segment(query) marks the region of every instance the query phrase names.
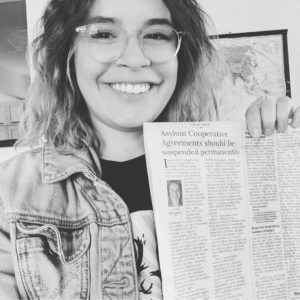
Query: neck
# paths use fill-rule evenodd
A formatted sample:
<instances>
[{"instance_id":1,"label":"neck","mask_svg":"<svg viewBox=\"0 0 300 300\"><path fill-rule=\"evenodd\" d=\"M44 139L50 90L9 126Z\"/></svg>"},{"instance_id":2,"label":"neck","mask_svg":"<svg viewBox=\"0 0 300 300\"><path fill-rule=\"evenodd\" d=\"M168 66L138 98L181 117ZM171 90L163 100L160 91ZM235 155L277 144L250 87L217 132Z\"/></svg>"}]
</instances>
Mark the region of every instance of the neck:
<instances>
[{"instance_id":1,"label":"neck","mask_svg":"<svg viewBox=\"0 0 300 300\"><path fill-rule=\"evenodd\" d=\"M137 128L136 130L128 131L121 131L101 124L101 128L97 128L98 136L100 137L101 147L101 158L108 160L117 161L124 161L129 160L144 154L143 132L142 128Z\"/></svg>"}]
</instances>

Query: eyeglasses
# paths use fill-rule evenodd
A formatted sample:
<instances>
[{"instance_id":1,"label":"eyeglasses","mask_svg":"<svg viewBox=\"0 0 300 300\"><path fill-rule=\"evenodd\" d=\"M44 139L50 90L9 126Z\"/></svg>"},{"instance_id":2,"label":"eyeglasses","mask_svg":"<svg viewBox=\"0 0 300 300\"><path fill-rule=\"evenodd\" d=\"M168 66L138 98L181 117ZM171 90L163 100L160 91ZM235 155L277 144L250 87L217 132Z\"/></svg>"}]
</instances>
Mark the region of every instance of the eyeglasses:
<instances>
[{"instance_id":1,"label":"eyeglasses","mask_svg":"<svg viewBox=\"0 0 300 300\"><path fill-rule=\"evenodd\" d=\"M139 46L145 57L147 57L152 63L161 63L166 62L176 56L180 48L182 37L185 33L176 31L175 29L167 25L154 25L147 27L136 34L137 33L129 33L124 29L114 24L100 23L96 23L77 27L75 30L83 36L83 41L86 47L86 51L97 61L105 63L115 61L124 53L131 35L136 36Z\"/></svg>"}]
</instances>

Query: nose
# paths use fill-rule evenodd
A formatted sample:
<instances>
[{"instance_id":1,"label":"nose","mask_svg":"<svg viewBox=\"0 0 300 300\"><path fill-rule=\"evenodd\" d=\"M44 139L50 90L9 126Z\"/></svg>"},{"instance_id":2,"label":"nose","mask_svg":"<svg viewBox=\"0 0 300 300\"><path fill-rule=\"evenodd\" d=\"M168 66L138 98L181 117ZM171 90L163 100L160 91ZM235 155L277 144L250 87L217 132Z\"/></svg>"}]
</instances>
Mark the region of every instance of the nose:
<instances>
[{"instance_id":1,"label":"nose","mask_svg":"<svg viewBox=\"0 0 300 300\"><path fill-rule=\"evenodd\" d=\"M124 50L122 54L116 61L117 64L128 67L133 69L137 69L145 67L150 65L151 61L144 54L141 48L137 37L135 36L128 36L127 42L125 46Z\"/></svg>"}]
</instances>

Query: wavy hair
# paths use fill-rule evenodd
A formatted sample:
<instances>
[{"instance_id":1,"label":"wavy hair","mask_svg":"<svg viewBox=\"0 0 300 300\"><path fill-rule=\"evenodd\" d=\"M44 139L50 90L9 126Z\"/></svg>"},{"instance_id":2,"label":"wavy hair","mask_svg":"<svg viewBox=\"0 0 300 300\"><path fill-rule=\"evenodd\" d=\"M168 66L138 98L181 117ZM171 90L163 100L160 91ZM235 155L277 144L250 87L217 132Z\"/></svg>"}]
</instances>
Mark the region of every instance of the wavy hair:
<instances>
[{"instance_id":1,"label":"wavy hair","mask_svg":"<svg viewBox=\"0 0 300 300\"><path fill-rule=\"evenodd\" d=\"M59 149L64 149L67 145L78 149L90 146L99 149L100 143L92 124L87 107L77 83L74 65L73 46L76 37L75 28L85 23L95 0L50 0L40 21L40 33L34 40L32 44L33 63L36 72L29 90L25 113L21 125L23 138L20 143L29 145L34 144L41 136L45 136L49 143ZM162 0L170 12L175 29L186 32L178 56L178 76L176 88L168 104L159 117L159 121L195 121L214 120L217 115L217 108L213 93L213 87L215 80L214 68L215 52L206 31L206 15L199 5L196 0Z\"/></svg>"}]
</instances>

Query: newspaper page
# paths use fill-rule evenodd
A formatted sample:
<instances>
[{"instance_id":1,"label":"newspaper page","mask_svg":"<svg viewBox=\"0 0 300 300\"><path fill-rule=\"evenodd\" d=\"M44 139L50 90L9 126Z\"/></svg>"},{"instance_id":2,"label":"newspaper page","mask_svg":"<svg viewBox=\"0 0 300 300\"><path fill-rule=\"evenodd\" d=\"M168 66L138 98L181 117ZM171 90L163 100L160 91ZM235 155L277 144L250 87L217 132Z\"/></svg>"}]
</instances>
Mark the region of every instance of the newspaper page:
<instances>
[{"instance_id":1,"label":"newspaper page","mask_svg":"<svg viewBox=\"0 0 300 300\"><path fill-rule=\"evenodd\" d=\"M300 299L300 130L294 129L286 133L256 140L249 137L240 123L217 123L148 123L144 125L145 148L157 234L164 300L225 299Z\"/></svg>"}]
</instances>

